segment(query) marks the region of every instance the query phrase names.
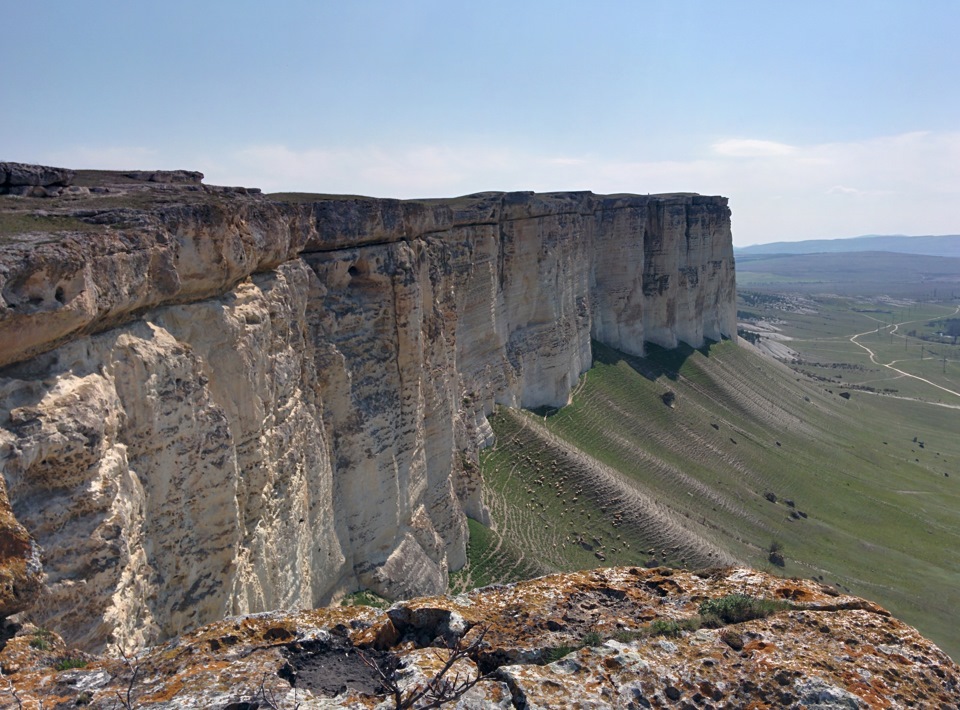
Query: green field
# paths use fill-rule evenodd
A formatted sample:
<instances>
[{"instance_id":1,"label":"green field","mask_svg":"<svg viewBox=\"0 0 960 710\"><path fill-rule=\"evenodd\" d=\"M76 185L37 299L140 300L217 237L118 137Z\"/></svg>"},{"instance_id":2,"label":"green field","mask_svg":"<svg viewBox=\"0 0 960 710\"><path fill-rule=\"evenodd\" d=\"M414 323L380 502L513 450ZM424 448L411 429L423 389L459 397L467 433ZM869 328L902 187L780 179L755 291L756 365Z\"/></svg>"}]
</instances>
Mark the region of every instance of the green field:
<instances>
[{"instance_id":1,"label":"green field","mask_svg":"<svg viewBox=\"0 0 960 710\"><path fill-rule=\"evenodd\" d=\"M812 294L837 294L847 296L856 295L874 297L881 295L929 300L960 297L960 258L884 252L849 252L843 253L795 254L739 254L736 263L738 288L778 293L789 292Z\"/></svg>"},{"instance_id":2,"label":"green field","mask_svg":"<svg viewBox=\"0 0 960 710\"><path fill-rule=\"evenodd\" d=\"M542 572L614 564L666 564L696 567L735 560L784 575L810 577L879 602L935 640L956 657L960 655L960 631L954 623L960 598L960 439L956 436L960 412L930 403L853 390L849 400L839 396L840 389L801 375L747 347L724 341L699 350L665 351L652 346L646 359L631 358L595 344L595 366L587 372L570 405L549 417L503 408L492 419L498 443L481 454L486 500L492 515L491 531L473 522L468 568L454 575L454 586L516 579ZM771 547L781 547L786 563L781 569L768 560ZM663 403L666 391L674 393L673 407ZM838 343L845 324L835 323Z\"/></svg>"}]
</instances>

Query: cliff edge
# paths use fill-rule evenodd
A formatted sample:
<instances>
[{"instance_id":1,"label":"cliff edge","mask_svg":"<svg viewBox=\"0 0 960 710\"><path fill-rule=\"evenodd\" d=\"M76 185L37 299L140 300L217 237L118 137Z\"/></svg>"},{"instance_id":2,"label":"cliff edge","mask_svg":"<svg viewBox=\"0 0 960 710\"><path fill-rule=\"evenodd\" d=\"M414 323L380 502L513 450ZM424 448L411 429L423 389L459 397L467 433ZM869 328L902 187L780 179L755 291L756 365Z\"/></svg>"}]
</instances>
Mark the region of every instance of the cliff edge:
<instances>
[{"instance_id":1,"label":"cliff edge","mask_svg":"<svg viewBox=\"0 0 960 710\"><path fill-rule=\"evenodd\" d=\"M200 174L181 171L96 172L0 164L0 277L0 465L12 514L0 519L14 543L0 548L0 609L18 611L87 650L148 645L232 614L324 605L361 586L393 599L440 592L464 558L467 515L484 521L475 453L492 436L485 417L497 406L562 406L591 360L591 338L633 354L642 354L645 340L671 347L682 341L695 346L735 334L734 269L727 199L688 194L599 196L591 193L486 193L446 200L404 201L342 196L262 195L256 190L203 185Z\"/></svg>"},{"instance_id":2,"label":"cliff edge","mask_svg":"<svg viewBox=\"0 0 960 710\"><path fill-rule=\"evenodd\" d=\"M48 707L84 706L99 708L128 707L184 708L396 708L400 707L515 708L800 708L825 710L910 707L954 708L960 691L960 667L929 641L876 605L807 580L785 580L747 569L731 568L692 573L668 569L611 568L535 579L514 585L489 587L455 597L422 598L396 604L384 611L363 607L337 607L297 613L276 612L226 619L124 660L100 658L68 650L58 637L26 627L0 651L1 693Z\"/></svg>"}]
</instances>

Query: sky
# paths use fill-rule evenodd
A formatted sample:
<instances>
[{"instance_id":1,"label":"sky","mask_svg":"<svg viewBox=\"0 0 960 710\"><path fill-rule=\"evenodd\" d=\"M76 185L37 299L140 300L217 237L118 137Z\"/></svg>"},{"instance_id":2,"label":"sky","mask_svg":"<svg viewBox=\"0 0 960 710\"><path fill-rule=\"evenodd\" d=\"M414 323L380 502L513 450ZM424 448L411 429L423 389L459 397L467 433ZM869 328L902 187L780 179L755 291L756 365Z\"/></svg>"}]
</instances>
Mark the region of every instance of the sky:
<instances>
[{"instance_id":1,"label":"sky","mask_svg":"<svg viewBox=\"0 0 960 710\"><path fill-rule=\"evenodd\" d=\"M2 0L0 38L7 60L0 76L0 159L77 168L200 169L210 184L241 185L277 191L365 194L386 197L443 197L489 190L591 190L598 193L696 192L729 196L735 245L869 234L960 234L960 3L955 0L706 1L426 0L273 0L65 1L21 2Z\"/></svg>"}]
</instances>

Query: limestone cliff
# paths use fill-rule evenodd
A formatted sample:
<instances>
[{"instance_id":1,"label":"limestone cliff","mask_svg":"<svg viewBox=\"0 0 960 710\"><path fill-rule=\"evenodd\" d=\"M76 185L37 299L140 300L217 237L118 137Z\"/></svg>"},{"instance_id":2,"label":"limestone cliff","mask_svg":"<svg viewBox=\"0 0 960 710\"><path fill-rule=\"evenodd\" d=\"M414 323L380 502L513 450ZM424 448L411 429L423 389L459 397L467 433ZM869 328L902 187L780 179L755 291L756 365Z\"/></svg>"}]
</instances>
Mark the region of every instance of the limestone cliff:
<instances>
[{"instance_id":1,"label":"limestone cliff","mask_svg":"<svg viewBox=\"0 0 960 710\"><path fill-rule=\"evenodd\" d=\"M832 710L866 708L955 708L960 692L960 667L929 641L876 605L808 580L785 580L746 569L718 569L694 574L668 569L611 568L542 578L513 585L488 587L455 597L422 598L396 604L386 611L363 607L338 607L299 612L276 612L226 619L127 659L99 658L72 651L53 635L27 626L0 651L0 698L15 698L25 707L124 707L249 709L256 708L367 708L428 707L429 696L415 705L401 705L434 681L445 707L478 710L496 708L784 708ZM437 677L458 641L462 654L447 672ZM458 698L450 684L478 679ZM377 668L396 689L400 703L386 691Z\"/></svg>"},{"instance_id":2,"label":"limestone cliff","mask_svg":"<svg viewBox=\"0 0 960 710\"><path fill-rule=\"evenodd\" d=\"M196 173L79 173L72 185L0 198L0 463L20 542L11 549L18 582L0 587L0 606L62 632L69 642L91 649L149 644L227 615L324 604L361 585L393 598L440 592L464 558L465 514L483 520L474 456L491 435L485 418L495 406L561 406L591 360L590 337L631 353L642 354L645 340L668 346L734 335L734 270L726 199L693 195L601 196L585 193L487 193L449 200L408 201L294 195L269 197L248 189L202 186ZM69 171L20 169L6 174L52 175L60 182ZM43 583L38 601L22 590Z\"/></svg>"}]
</instances>

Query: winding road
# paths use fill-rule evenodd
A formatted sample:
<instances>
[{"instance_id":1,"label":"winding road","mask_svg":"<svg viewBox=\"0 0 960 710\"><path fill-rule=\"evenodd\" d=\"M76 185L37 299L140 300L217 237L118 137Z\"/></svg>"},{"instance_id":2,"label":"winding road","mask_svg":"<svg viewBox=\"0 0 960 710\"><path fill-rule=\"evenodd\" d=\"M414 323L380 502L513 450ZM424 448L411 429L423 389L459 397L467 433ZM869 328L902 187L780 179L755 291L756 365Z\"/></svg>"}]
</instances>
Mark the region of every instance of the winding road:
<instances>
[{"instance_id":1,"label":"winding road","mask_svg":"<svg viewBox=\"0 0 960 710\"><path fill-rule=\"evenodd\" d=\"M854 335L849 338L850 342L865 350L869 355L871 362L876 365L880 365L893 371L902 376L911 378L925 383L931 386L960 398L960 392L949 389L924 378L912 374L899 369L893 366L900 360L894 360L889 363L882 363L877 360L873 350L859 342L857 339L863 336L872 334L878 331L872 329L868 331ZM893 333L898 329L900 325L904 325L913 321L906 321L894 325L890 332ZM957 306L952 315L960 314L960 306Z\"/></svg>"}]
</instances>

